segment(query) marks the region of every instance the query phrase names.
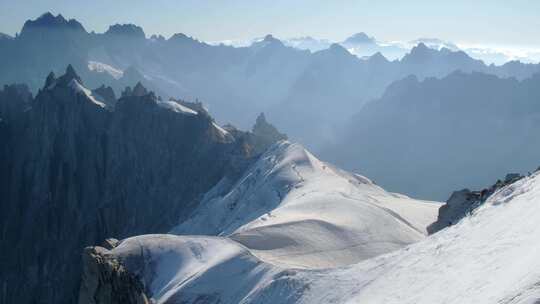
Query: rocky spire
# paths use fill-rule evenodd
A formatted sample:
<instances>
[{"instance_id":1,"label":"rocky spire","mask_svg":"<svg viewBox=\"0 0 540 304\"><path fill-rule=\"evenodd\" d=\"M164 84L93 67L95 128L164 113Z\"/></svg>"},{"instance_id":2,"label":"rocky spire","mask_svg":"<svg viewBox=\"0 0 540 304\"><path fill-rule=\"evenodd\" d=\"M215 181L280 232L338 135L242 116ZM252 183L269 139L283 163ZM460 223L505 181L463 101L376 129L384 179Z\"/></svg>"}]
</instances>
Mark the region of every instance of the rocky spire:
<instances>
[{"instance_id":1,"label":"rocky spire","mask_svg":"<svg viewBox=\"0 0 540 304\"><path fill-rule=\"evenodd\" d=\"M137 83L133 89L131 87L127 86L121 94L121 98L126 97L134 96L139 97L146 96L150 96L151 99L156 100L157 100L157 98L153 91L148 91L142 84L141 82L137 82Z\"/></svg>"},{"instance_id":2,"label":"rocky spire","mask_svg":"<svg viewBox=\"0 0 540 304\"><path fill-rule=\"evenodd\" d=\"M76 72L72 65L70 63L67 67L65 76L73 78L79 78L79 77Z\"/></svg>"},{"instance_id":3,"label":"rocky spire","mask_svg":"<svg viewBox=\"0 0 540 304\"><path fill-rule=\"evenodd\" d=\"M44 87L46 89L50 88L56 81L56 77L54 73L54 72L51 71L48 75L46 79L46 81Z\"/></svg>"},{"instance_id":4,"label":"rocky spire","mask_svg":"<svg viewBox=\"0 0 540 304\"><path fill-rule=\"evenodd\" d=\"M148 92L146 88L140 83L142 82L138 82L134 88L132 94L134 96L143 96L148 94Z\"/></svg>"},{"instance_id":5,"label":"rocky spire","mask_svg":"<svg viewBox=\"0 0 540 304\"><path fill-rule=\"evenodd\" d=\"M74 78L79 84L83 84L83 83L81 79L71 64L69 64L66 70L65 74L58 78L57 84L58 83L62 85L68 85Z\"/></svg>"},{"instance_id":6,"label":"rocky spire","mask_svg":"<svg viewBox=\"0 0 540 304\"><path fill-rule=\"evenodd\" d=\"M265 113L260 113L256 120L256 122L251 131L257 136L271 142L276 142L283 139L287 139L286 135L279 132L272 124L268 123L264 114Z\"/></svg>"}]
</instances>

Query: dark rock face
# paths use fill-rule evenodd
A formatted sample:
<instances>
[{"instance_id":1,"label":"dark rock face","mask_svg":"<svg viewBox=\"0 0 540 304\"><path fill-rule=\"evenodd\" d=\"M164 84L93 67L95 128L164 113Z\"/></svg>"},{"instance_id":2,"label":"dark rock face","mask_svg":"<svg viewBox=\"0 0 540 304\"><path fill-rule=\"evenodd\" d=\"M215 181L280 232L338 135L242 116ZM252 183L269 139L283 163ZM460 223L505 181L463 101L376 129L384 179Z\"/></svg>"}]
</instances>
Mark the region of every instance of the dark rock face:
<instances>
[{"instance_id":1,"label":"dark rock face","mask_svg":"<svg viewBox=\"0 0 540 304\"><path fill-rule=\"evenodd\" d=\"M445 204L439 208L439 212L437 221L431 224L427 229L429 234L432 234L447 227L455 224L484 203L487 199L490 196L499 189L513 183L524 177L522 175L515 173L506 174L504 181L498 180L495 184L488 188L483 189L479 191L472 191L468 189L453 192L451 196Z\"/></svg>"},{"instance_id":2,"label":"dark rock face","mask_svg":"<svg viewBox=\"0 0 540 304\"><path fill-rule=\"evenodd\" d=\"M261 113L257 118L255 124L252 129L252 133L254 134L257 141L255 144L256 147L260 147L264 148L269 146L269 144L274 143L278 141L287 139L287 135L280 133L272 124L268 123L264 114L265 113Z\"/></svg>"},{"instance_id":3,"label":"dark rock face","mask_svg":"<svg viewBox=\"0 0 540 304\"><path fill-rule=\"evenodd\" d=\"M112 110L95 101L79 85L80 78L70 68L67 73L57 79L52 75L33 101L27 90L12 85L0 92L0 139L3 144L0 150L0 248L0 303L72 303L76 301L82 267L80 257L83 247L98 243L109 237L123 238L138 234L166 232L189 214L198 203L201 196L226 175L235 179L256 157L244 131L233 136L219 129L207 113L188 115L162 106L152 92L148 93L142 86L120 98Z\"/></svg>"},{"instance_id":4,"label":"dark rock face","mask_svg":"<svg viewBox=\"0 0 540 304\"><path fill-rule=\"evenodd\" d=\"M97 304L101 303L114 304L122 304L126 303L135 304L145 304L150 303L144 292L144 287L135 275L126 270L124 266L117 260L106 255L106 249L101 247L87 247L83 254L83 267L82 282L80 290L79 304Z\"/></svg>"}]
</instances>

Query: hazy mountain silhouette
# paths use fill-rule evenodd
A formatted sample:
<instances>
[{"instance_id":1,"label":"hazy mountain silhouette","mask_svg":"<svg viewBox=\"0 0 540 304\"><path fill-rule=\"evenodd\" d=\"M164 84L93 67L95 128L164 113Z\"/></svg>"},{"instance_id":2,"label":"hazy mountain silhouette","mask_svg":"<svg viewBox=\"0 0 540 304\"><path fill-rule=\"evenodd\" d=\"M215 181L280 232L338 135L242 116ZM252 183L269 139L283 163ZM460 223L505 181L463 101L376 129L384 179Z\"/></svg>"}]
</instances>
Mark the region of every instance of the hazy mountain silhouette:
<instances>
[{"instance_id":1,"label":"hazy mountain silhouette","mask_svg":"<svg viewBox=\"0 0 540 304\"><path fill-rule=\"evenodd\" d=\"M471 74L455 72L441 79L427 78L423 82L412 76L392 84L381 98L368 104L350 120L337 140L323 151L322 156L344 167L369 175L378 183L391 190L423 198L444 199L454 190L469 187L481 188L493 183L495 177L514 171L524 172L539 166L540 141L536 135L540 127L540 73L522 81L514 79L502 79L495 76L476 72Z\"/></svg>"},{"instance_id":2,"label":"hazy mountain silhouette","mask_svg":"<svg viewBox=\"0 0 540 304\"><path fill-rule=\"evenodd\" d=\"M454 71L478 71L505 77L526 78L540 70L540 65L513 62L502 66L488 66L460 51L455 52L445 48L438 50L432 49L421 43L400 61L388 61L379 53L365 59L359 59L337 44L315 53L291 47L270 35L246 47L234 47L222 45L209 45L179 32L168 39L158 36L146 37L143 29L133 24L113 25L104 33L88 33L79 22L47 13L35 20L26 22L20 35L13 39L0 39L0 64L4 67L0 73L0 84L26 83L34 93L41 87L41 81L51 70L60 73L66 64L72 64L91 88L104 84L114 89L116 94L129 83L140 82L163 97L178 97L191 100L202 99L222 123L230 122L246 129L260 112L264 112L295 140L305 143L312 149L317 150L327 138L331 138L335 129L361 108L367 101L380 97L388 85L409 75L415 75L420 79L427 77L443 77ZM375 39L361 32L346 40L350 44L372 45ZM288 112L295 115L294 121L288 118ZM312 128L316 120L316 133Z\"/></svg>"}]
</instances>

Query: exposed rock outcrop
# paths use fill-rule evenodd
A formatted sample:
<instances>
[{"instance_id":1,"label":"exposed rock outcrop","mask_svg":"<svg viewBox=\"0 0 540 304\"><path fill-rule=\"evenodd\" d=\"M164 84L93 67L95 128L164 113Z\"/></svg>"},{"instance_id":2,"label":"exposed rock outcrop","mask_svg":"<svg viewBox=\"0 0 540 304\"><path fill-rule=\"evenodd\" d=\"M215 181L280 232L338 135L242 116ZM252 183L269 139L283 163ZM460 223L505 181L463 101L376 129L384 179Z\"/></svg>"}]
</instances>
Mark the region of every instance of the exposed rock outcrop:
<instances>
[{"instance_id":1,"label":"exposed rock outcrop","mask_svg":"<svg viewBox=\"0 0 540 304\"><path fill-rule=\"evenodd\" d=\"M468 189L453 192L450 197L444 205L440 207L437 221L431 224L427 229L430 234L434 233L449 226L454 225L484 203L488 197L499 189L507 185L514 183L525 176L515 173L506 174L504 181L498 180L493 186L477 191L472 191Z\"/></svg>"},{"instance_id":2,"label":"exposed rock outcrop","mask_svg":"<svg viewBox=\"0 0 540 304\"><path fill-rule=\"evenodd\" d=\"M265 113L260 113L256 120L251 132L255 135L255 142L254 146L260 150L262 150L270 144L274 143L278 141L287 139L287 135L279 132L272 124L268 123L264 114Z\"/></svg>"},{"instance_id":3,"label":"exposed rock outcrop","mask_svg":"<svg viewBox=\"0 0 540 304\"><path fill-rule=\"evenodd\" d=\"M136 276L130 272L116 259L107 255L107 248L97 247L86 247L83 254L83 263L82 282L80 290L78 304L146 304L150 303L144 291L144 286Z\"/></svg>"}]
</instances>

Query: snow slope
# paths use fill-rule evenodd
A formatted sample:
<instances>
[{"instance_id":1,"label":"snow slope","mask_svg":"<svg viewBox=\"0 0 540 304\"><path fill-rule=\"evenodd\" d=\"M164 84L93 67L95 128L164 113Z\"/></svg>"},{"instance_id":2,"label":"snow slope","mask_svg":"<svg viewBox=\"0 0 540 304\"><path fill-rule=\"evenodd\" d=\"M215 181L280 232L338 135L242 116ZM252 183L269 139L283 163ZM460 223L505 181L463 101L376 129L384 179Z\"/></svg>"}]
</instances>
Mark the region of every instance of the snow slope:
<instances>
[{"instance_id":1,"label":"snow slope","mask_svg":"<svg viewBox=\"0 0 540 304\"><path fill-rule=\"evenodd\" d=\"M106 106L104 102L102 97L88 89L79 83L76 79L72 79L69 84L69 85L77 94L81 94L87 98L93 103L103 108L107 107Z\"/></svg>"},{"instance_id":2,"label":"snow slope","mask_svg":"<svg viewBox=\"0 0 540 304\"><path fill-rule=\"evenodd\" d=\"M540 214L540 177L538 173L504 188L492 195L485 204L472 215L454 226L444 230L423 241L398 251L366 261L344 269L307 273L302 275L305 280L309 282L311 292L305 293L300 303L513 303L538 303L540 299L540 230L537 225Z\"/></svg>"},{"instance_id":3,"label":"snow slope","mask_svg":"<svg viewBox=\"0 0 540 304\"><path fill-rule=\"evenodd\" d=\"M540 176L538 173L501 189L490 197L485 204L459 223L421 241L396 251L344 267L316 270L286 269L260 261L248 249L229 239L222 237L159 236L155 235L137 237L125 240L111 253L122 259L129 269L142 275L146 286L151 286L156 303L310 303L470 303L531 304L540 302L540 230L537 225L540 214ZM145 257L144 264L135 258L130 264L127 251Z\"/></svg>"},{"instance_id":4,"label":"snow slope","mask_svg":"<svg viewBox=\"0 0 540 304\"><path fill-rule=\"evenodd\" d=\"M187 220L171 231L176 234L201 234L226 236L248 248L255 255L265 261L278 266L310 269L343 266L394 250L423 239L426 226L435 220L439 204L415 200L405 196L389 193L377 186L367 178L340 170L320 161L299 145L281 141L272 147L234 186L227 179L221 182L205 196L199 208Z\"/></svg>"},{"instance_id":5,"label":"snow slope","mask_svg":"<svg viewBox=\"0 0 540 304\"><path fill-rule=\"evenodd\" d=\"M226 238L193 236L155 235L144 235L123 240L121 244L108 253L121 260L127 268L138 275L144 283L154 300L158 303L213 303L219 300L226 303L238 303L252 290L256 290L259 281L273 280L271 276L279 272L276 268L261 262L240 245Z\"/></svg>"},{"instance_id":6,"label":"snow slope","mask_svg":"<svg viewBox=\"0 0 540 304\"><path fill-rule=\"evenodd\" d=\"M158 105L165 108L169 109L177 113L181 113L187 115L197 115L198 113L194 110L183 105L173 100L169 100L167 101L158 101Z\"/></svg>"}]
</instances>

